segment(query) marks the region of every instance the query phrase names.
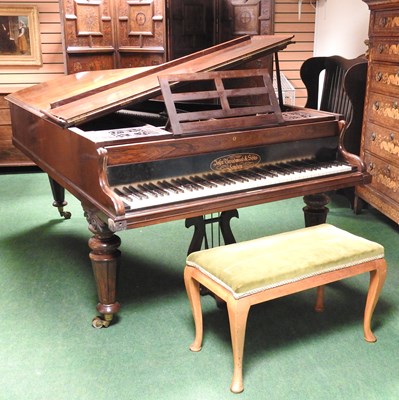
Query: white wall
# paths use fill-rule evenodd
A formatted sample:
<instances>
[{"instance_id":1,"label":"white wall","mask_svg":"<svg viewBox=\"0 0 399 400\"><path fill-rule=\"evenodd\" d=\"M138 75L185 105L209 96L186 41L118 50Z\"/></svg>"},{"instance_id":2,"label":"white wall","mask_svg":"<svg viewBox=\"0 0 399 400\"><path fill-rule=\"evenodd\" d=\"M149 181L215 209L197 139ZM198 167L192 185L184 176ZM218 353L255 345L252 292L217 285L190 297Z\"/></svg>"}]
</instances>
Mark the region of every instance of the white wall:
<instances>
[{"instance_id":1,"label":"white wall","mask_svg":"<svg viewBox=\"0 0 399 400\"><path fill-rule=\"evenodd\" d=\"M366 46L363 42L368 38L369 10L367 4L360 0L317 0L314 51L314 56L324 56L339 55L349 59L354 58L362 54L366 51Z\"/></svg>"}]
</instances>

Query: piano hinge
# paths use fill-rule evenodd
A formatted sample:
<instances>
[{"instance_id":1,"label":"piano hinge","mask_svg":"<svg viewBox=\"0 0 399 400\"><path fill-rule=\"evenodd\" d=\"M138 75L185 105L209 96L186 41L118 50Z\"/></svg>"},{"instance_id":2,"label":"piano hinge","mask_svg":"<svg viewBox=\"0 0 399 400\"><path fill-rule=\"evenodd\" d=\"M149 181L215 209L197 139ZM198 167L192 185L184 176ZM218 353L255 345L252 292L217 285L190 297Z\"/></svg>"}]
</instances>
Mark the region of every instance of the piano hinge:
<instances>
[{"instance_id":1,"label":"piano hinge","mask_svg":"<svg viewBox=\"0 0 399 400\"><path fill-rule=\"evenodd\" d=\"M127 221L124 220L124 221L115 222L115 221L109 218L108 221L108 226L111 231L114 232L122 231L127 229Z\"/></svg>"}]
</instances>

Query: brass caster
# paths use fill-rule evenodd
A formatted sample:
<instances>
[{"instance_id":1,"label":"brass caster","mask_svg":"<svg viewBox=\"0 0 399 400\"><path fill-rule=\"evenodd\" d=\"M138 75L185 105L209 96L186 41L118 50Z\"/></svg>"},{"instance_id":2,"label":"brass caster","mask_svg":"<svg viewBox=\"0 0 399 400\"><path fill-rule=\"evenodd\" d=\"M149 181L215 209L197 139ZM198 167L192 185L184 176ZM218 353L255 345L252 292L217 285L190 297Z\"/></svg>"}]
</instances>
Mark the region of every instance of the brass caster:
<instances>
[{"instance_id":1,"label":"brass caster","mask_svg":"<svg viewBox=\"0 0 399 400\"><path fill-rule=\"evenodd\" d=\"M63 218L64 216L64 219L70 219L71 217L71 213L69 211L65 211L65 212L60 213Z\"/></svg>"},{"instance_id":2,"label":"brass caster","mask_svg":"<svg viewBox=\"0 0 399 400\"><path fill-rule=\"evenodd\" d=\"M105 320L98 316L94 318L93 318L92 322L92 326L97 329L105 328L109 327L110 323L110 321Z\"/></svg>"},{"instance_id":3,"label":"brass caster","mask_svg":"<svg viewBox=\"0 0 399 400\"><path fill-rule=\"evenodd\" d=\"M64 219L70 219L71 217L71 213L69 211L65 211L64 212L63 207L58 207L58 210L61 217L64 217Z\"/></svg>"}]
</instances>

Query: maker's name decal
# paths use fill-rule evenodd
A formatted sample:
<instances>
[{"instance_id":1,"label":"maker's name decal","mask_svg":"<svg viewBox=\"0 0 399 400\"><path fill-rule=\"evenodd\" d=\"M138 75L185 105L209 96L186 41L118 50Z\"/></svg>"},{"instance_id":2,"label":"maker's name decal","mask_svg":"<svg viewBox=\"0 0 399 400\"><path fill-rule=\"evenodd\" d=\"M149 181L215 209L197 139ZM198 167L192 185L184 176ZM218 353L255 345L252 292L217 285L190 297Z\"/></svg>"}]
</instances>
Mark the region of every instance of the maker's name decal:
<instances>
[{"instance_id":1,"label":"maker's name decal","mask_svg":"<svg viewBox=\"0 0 399 400\"><path fill-rule=\"evenodd\" d=\"M237 153L235 154L231 154L217 158L218 159L213 160L210 166L213 171L224 172L228 172L241 170L248 169L260 163L261 159L259 155L254 153Z\"/></svg>"}]
</instances>

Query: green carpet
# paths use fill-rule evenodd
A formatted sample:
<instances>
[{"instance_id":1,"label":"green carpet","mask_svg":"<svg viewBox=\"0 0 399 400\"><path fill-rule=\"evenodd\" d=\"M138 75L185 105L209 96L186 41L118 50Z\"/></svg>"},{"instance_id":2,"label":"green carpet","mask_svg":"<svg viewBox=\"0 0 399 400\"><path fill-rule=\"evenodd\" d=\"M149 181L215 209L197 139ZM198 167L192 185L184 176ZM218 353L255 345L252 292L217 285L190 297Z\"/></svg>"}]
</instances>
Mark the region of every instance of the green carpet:
<instances>
[{"instance_id":1,"label":"green carpet","mask_svg":"<svg viewBox=\"0 0 399 400\"><path fill-rule=\"evenodd\" d=\"M238 396L230 393L232 358L226 310L218 309L210 296L203 297L205 332L203 350L194 354L187 349L194 336L193 322L182 279L184 260L193 230L184 228L184 221L177 221L120 233L122 257L118 298L122 305L117 321L110 328L97 330L90 326L97 300L88 254L89 231L78 201L68 194L68 210L72 212L72 220L62 220L54 208L46 174L41 173L0 173L0 266L1 270L0 289L0 400L150 400L154 399L214 400L227 399L314 400L357 400L376 399L387 400L399 398L399 304L398 281L399 234L396 225L371 208L355 216L342 196L333 195L327 222L385 245L389 270L387 280L373 319L373 328L379 342L370 345L363 340L362 319L368 276L362 275L329 286L326 290L326 311L317 314L313 310L314 292L308 291L253 307L249 315L244 362L244 392ZM239 210L241 218L232 220L233 230L238 241L303 227L302 200L298 198Z\"/></svg>"}]
</instances>

